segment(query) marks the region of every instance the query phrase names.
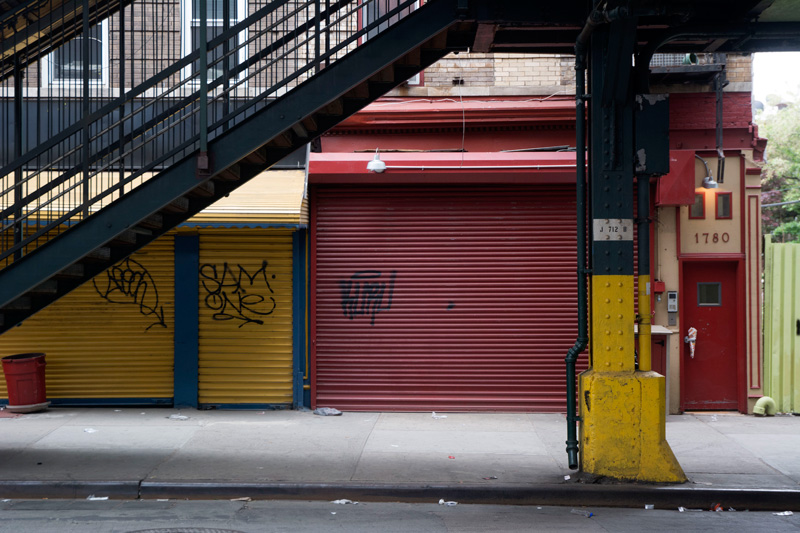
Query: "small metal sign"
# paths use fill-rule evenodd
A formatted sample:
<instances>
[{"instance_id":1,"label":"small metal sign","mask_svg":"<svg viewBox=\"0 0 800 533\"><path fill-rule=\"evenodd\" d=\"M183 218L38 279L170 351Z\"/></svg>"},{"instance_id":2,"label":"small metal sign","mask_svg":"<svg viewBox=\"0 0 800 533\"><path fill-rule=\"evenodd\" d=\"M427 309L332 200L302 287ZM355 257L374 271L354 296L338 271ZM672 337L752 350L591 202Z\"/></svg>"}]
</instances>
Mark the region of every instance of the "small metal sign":
<instances>
[{"instance_id":1,"label":"small metal sign","mask_svg":"<svg viewBox=\"0 0 800 533\"><path fill-rule=\"evenodd\" d=\"M593 237L595 241L633 241L633 219L593 219Z\"/></svg>"}]
</instances>

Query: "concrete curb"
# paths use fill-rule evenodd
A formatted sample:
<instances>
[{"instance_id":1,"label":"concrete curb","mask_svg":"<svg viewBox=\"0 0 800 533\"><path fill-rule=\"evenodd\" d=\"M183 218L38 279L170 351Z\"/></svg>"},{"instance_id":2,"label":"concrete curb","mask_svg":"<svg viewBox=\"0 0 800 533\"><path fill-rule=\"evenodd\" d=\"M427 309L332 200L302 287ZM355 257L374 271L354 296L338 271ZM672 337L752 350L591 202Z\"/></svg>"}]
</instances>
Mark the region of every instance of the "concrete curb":
<instances>
[{"instance_id":1,"label":"concrete curb","mask_svg":"<svg viewBox=\"0 0 800 533\"><path fill-rule=\"evenodd\" d=\"M375 502L437 503L441 498L467 504L539 505L563 506L644 507L651 504L660 509L676 509L680 507L708 510L719 502L725 509L754 510L800 511L800 490L724 489L642 485L599 485L567 484L530 486L488 485L398 484L315 483L271 483L169 482L141 482L140 497L144 499L164 498L193 499L228 499L249 497L255 500L276 499L328 500L349 499L354 501Z\"/></svg>"},{"instance_id":2,"label":"concrete curb","mask_svg":"<svg viewBox=\"0 0 800 533\"><path fill-rule=\"evenodd\" d=\"M11 499L84 499L93 495L99 497L107 496L111 499L137 499L139 495L139 487L140 483L137 479L128 481L16 481L0 481L0 497Z\"/></svg>"},{"instance_id":3,"label":"concrete curb","mask_svg":"<svg viewBox=\"0 0 800 533\"><path fill-rule=\"evenodd\" d=\"M717 502L725 509L771 511L800 511L800 490L717 488L697 488L684 486L564 484L527 486L509 485L390 484L386 483L273 483L150 481L132 481L0 481L0 497L11 499L84 499L92 495L114 499L179 499L212 500L248 497L257 500L330 500L345 499L364 502L438 503L440 499L467 504L530 505L643 508L649 504L658 509L675 509L680 508L709 510Z\"/></svg>"}]
</instances>

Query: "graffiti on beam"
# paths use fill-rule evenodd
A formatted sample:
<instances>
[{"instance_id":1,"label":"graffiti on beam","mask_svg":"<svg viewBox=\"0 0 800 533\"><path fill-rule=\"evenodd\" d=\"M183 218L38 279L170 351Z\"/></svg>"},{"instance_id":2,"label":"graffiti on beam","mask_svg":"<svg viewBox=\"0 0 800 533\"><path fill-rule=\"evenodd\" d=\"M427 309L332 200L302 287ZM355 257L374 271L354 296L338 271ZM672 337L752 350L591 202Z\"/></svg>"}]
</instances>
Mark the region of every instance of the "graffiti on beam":
<instances>
[{"instance_id":1,"label":"graffiti on beam","mask_svg":"<svg viewBox=\"0 0 800 533\"><path fill-rule=\"evenodd\" d=\"M221 265L201 264L199 273L206 307L214 311L212 318L218 321L239 320L239 329L247 324L264 325L263 318L272 314L276 308L276 300L271 296L267 297L256 292L275 294L268 281L277 277L267 273L268 262L264 260L259 268L252 273L240 264L233 266L226 262Z\"/></svg>"},{"instance_id":2,"label":"graffiti on beam","mask_svg":"<svg viewBox=\"0 0 800 533\"><path fill-rule=\"evenodd\" d=\"M339 281L341 304L344 316L351 320L358 316L365 316L370 318L370 325L374 325L377 313L391 309L394 287L397 271L392 271L388 276L384 276L382 272L374 270L357 271L348 279Z\"/></svg>"},{"instance_id":3,"label":"graffiti on beam","mask_svg":"<svg viewBox=\"0 0 800 533\"><path fill-rule=\"evenodd\" d=\"M129 258L105 271L105 280L98 283L99 275L92 280L95 289L101 297L111 303L138 306L140 314L154 321L144 330L146 331L155 326L166 327L163 307L159 302L159 294L154 280L146 268L136 260Z\"/></svg>"}]
</instances>

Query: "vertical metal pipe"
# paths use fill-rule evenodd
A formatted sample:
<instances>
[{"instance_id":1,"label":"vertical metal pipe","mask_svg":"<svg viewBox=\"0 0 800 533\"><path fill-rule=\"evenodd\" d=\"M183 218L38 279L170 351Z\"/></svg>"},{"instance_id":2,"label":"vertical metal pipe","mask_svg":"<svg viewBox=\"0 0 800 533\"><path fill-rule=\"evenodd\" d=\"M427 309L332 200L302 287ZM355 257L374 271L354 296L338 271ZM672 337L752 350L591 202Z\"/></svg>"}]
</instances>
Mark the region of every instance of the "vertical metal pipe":
<instances>
[{"instance_id":1,"label":"vertical metal pipe","mask_svg":"<svg viewBox=\"0 0 800 533\"><path fill-rule=\"evenodd\" d=\"M236 64L237 62L233 60L239 54L238 47L240 45L237 41L233 41L235 44L232 56L228 57L231 52L230 46L231 40L226 38L223 42L223 115L225 117L229 116L230 108L230 63ZM223 0L223 32L227 33L231 23L230 11L231 1L236 2L236 0ZM237 11L237 19L245 18L247 14L239 14ZM227 131L229 122L225 122L223 130Z\"/></svg>"},{"instance_id":2,"label":"vertical metal pipe","mask_svg":"<svg viewBox=\"0 0 800 533\"><path fill-rule=\"evenodd\" d=\"M90 30L89 7L89 0L83 0L82 55L82 93L82 131L83 135L82 158L83 179L82 186L82 208L83 218L87 218L89 214L89 198L90 194L89 183L90 134L88 118L90 114L90 102L89 97L91 57L90 50Z\"/></svg>"},{"instance_id":3,"label":"vertical metal pipe","mask_svg":"<svg viewBox=\"0 0 800 533\"><path fill-rule=\"evenodd\" d=\"M314 57L315 71L317 73L321 70L320 55L321 47L320 38L321 40L320 31L321 23L320 4L320 0L315 0L315 53Z\"/></svg>"},{"instance_id":4,"label":"vertical metal pipe","mask_svg":"<svg viewBox=\"0 0 800 533\"><path fill-rule=\"evenodd\" d=\"M638 216L637 221L638 243L638 307L639 311L638 324L638 341L639 345L638 356L638 369L643 372L652 370L651 353L651 341L650 266L649 259L650 253L649 224L650 186L648 176L638 176L637 197Z\"/></svg>"},{"instance_id":5,"label":"vertical metal pipe","mask_svg":"<svg viewBox=\"0 0 800 533\"><path fill-rule=\"evenodd\" d=\"M125 151L123 143L124 135L124 129L125 103L122 97L125 93L125 85L126 81L125 72L125 57L126 51L125 44L126 38L125 31L126 19L125 14L126 6L121 6L119 13L119 35L118 39L119 45L119 91L121 103L119 109L119 125L118 129L119 143L119 171L118 180L121 187L124 180L124 176L125 168L123 155ZM119 189L119 197L123 194L125 190Z\"/></svg>"},{"instance_id":6,"label":"vertical metal pipe","mask_svg":"<svg viewBox=\"0 0 800 533\"><path fill-rule=\"evenodd\" d=\"M576 56L576 191L577 231L577 276L578 310L578 337L565 358L567 386L567 435L566 448L569 468L578 469L578 454L579 450L576 427L576 423L581 419L577 416L576 395L576 378L575 367L578 357L588 343L586 244L586 163L585 146L586 142L585 105L585 55Z\"/></svg>"},{"instance_id":7,"label":"vertical metal pipe","mask_svg":"<svg viewBox=\"0 0 800 533\"><path fill-rule=\"evenodd\" d=\"M23 139L22 128L23 130L22 110L23 88L23 71L20 65L19 59L19 55L14 55L14 159L17 160L22 157L23 151L22 143ZM13 234L14 246L17 247L14 253L14 261L19 260L22 256L22 250L20 246L23 238L22 221L22 165L18 165L15 169L14 174L14 181L15 185L14 192L14 225Z\"/></svg>"},{"instance_id":8,"label":"vertical metal pipe","mask_svg":"<svg viewBox=\"0 0 800 533\"><path fill-rule=\"evenodd\" d=\"M207 55L208 51L207 34L207 0L199 0L200 19L199 38L198 36L199 60L199 118L200 152L204 155L207 151L208 133L207 129L208 121L208 99L207 90L208 74Z\"/></svg>"}]
</instances>

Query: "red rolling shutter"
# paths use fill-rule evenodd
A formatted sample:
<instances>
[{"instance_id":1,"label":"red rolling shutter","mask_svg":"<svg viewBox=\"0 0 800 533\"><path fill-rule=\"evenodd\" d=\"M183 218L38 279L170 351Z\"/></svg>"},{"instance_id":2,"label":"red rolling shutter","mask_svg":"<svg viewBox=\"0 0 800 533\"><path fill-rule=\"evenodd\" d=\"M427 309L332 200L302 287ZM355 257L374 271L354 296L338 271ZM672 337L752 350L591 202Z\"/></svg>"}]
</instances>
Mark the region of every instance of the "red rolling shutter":
<instances>
[{"instance_id":1,"label":"red rolling shutter","mask_svg":"<svg viewBox=\"0 0 800 533\"><path fill-rule=\"evenodd\" d=\"M574 187L553 185L474 187L319 187L312 189L312 318L311 339L314 405L351 410L484 410L556 412L565 410L565 354L576 338L576 238ZM583 355L578 370L587 366Z\"/></svg>"}]
</instances>

